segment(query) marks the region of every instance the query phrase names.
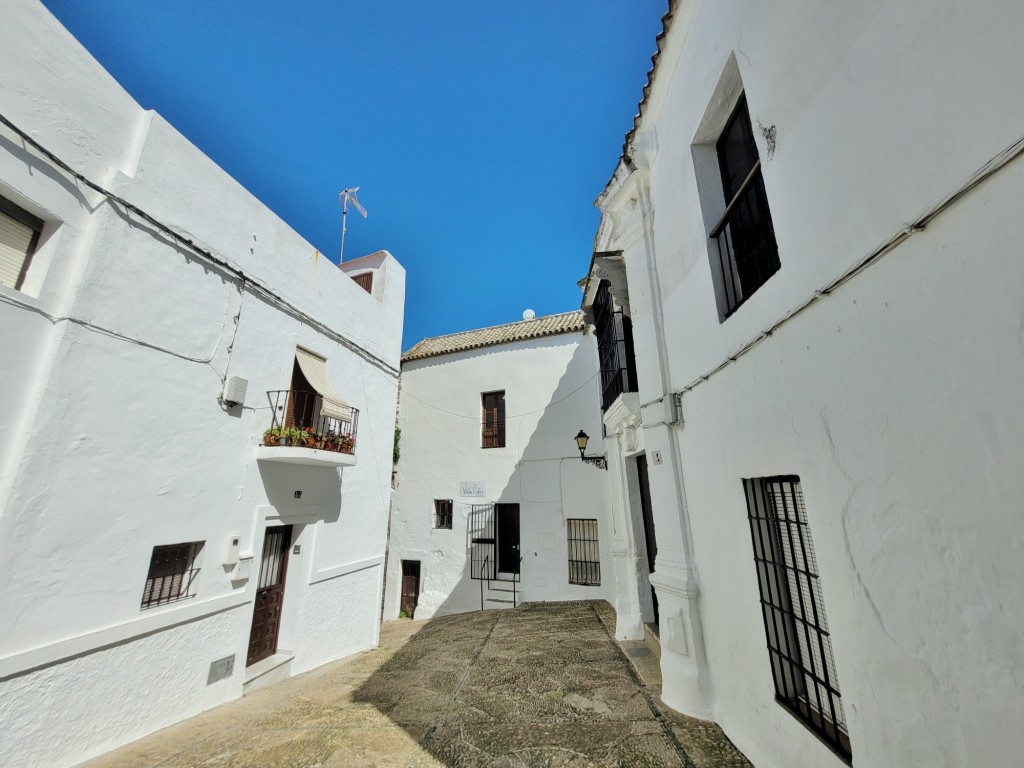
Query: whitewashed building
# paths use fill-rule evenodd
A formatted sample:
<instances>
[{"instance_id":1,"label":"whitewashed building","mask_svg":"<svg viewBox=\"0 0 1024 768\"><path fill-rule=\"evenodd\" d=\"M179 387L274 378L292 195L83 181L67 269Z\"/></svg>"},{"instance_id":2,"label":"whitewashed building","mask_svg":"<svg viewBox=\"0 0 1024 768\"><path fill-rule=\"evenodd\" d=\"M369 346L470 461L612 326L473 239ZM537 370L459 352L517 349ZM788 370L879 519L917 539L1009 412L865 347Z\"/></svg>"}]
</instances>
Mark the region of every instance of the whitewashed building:
<instances>
[{"instance_id":1,"label":"whitewashed building","mask_svg":"<svg viewBox=\"0 0 1024 768\"><path fill-rule=\"evenodd\" d=\"M1024 224L1019 209L1024 190L1024 104L1019 95L1024 5L1006 0L978 5L897 0L849 3L672 1L642 103L613 176L597 202L603 214L583 304L596 324L611 311L630 318L637 382L603 404L611 474L633 489L617 512L636 521L625 562L642 562L644 509L639 477L648 473L656 554L653 574L627 568L641 619L652 619L649 584L658 600L665 702L686 713L714 719L757 767L1017 765L1024 750L1024 561L1021 557L1024 438L1022 325ZM622 635L639 631L619 616Z\"/></svg>"},{"instance_id":2,"label":"whitewashed building","mask_svg":"<svg viewBox=\"0 0 1024 768\"><path fill-rule=\"evenodd\" d=\"M384 619L410 614L418 618L492 608L509 608L521 602L612 598L615 589L609 553L616 535L608 515L607 472L596 462L583 462L575 440L580 431L594 437L588 456L601 446L596 351L593 335L585 333L583 314L578 311L422 340L403 355L400 404L401 452L391 518Z\"/></svg>"},{"instance_id":3,"label":"whitewashed building","mask_svg":"<svg viewBox=\"0 0 1024 768\"><path fill-rule=\"evenodd\" d=\"M404 296L404 269L385 251L345 264L340 271L152 111L142 109L38 2L6 2L0 34L0 345L0 562L0 763L13 766L68 766L242 694L244 690L377 644ZM264 432L276 424L290 445Z\"/></svg>"}]
</instances>

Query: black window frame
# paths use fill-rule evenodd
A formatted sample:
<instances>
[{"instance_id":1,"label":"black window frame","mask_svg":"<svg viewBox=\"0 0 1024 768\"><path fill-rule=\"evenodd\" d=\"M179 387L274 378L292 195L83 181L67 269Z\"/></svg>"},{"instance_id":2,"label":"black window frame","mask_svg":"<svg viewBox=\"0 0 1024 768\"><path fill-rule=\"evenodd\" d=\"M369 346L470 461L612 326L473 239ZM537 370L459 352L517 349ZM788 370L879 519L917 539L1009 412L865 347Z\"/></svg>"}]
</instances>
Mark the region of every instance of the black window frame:
<instances>
[{"instance_id":1,"label":"black window frame","mask_svg":"<svg viewBox=\"0 0 1024 768\"><path fill-rule=\"evenodd\" d=\"M849 733L841 698L818 569L799 476L788 475L743 480L765 633L777 701L848 764L852 759Z\"/></svg>"},{"instance_id":2,"label":"black window frame","mask_svg":"<svg viewBox=\"0 0 1024 768\"><path fill-rule=\"evenodd\" d=\"M638 385L631 320L614 301L609 281L601 280L596 291L593 307L595 332L598 348L601 382L601 409L605 412L623 392L638 392Z\"/></svg>"},{"instance_id":3,"label":"black window frame","mask_svg":"<svg viewBox=\"0 0 1024 768\"><path fill-rule=\"evenodd\" d=\"M719 310L721 323L733 314L781 268L774 226L767 198L761 166L745 94L740 97L715 146L726 206L718 221L709 232L709 239L715 241L718 252L717 270L720 281Z\"/></svg>"},{"instance_id":4,"label":"black window frame","mask_svg":"<svg viewBox=\"0 0 1024 768\"><path fill-rule=\"evenodd\" d=\"M451 530L453 522L453 499L434 499L434 528Z\"/></svg>"},{"instance_id":5,"label":"black window frame","mask_svg":"<svg viewBox=\"0 0 1024 768\"><path fill-rule=\"evenodd\" d=\"M506 447L505 416L505 390L495 390L481 393L482 426L481 435L481 448L486 449ZM493 406L489 407L488 398L494 398Z\"/></svg>"},{"instance_id":6,"label":"black window frame","mask_svg":"<svg viewBox=\"0 0 1024 768\"><path fill-rule=\"evenodd\" d=\"M566 520L569 584L585 586L601 586L599 527L597 519L570 518Z\"/></svg>"},{"instance_id":7,"label":"black window frame","mask_svg":"<svg viewBox=\"0 0 1024 768\"><path fill-rule=\"evenodd\" d=\"M189 599L197 595L197 580L201 569L196 566L196 561L205 543L201 540L168 545L158 545L153 548L140 606L143 610Z\"/></svg>"},{"instance_id":8,"label":"black window frame","mask_svg":"<svg viewBox=\"0 0 1024 768\"><path fill-rule=\"evenodd\" d=\"M44 221L25 210L5 197L0 196L0 213L5 214L19 223L33 230L33 234L31 239L14 286L14 290L21 291L29 268L36 251L45 225Z\"/></svg>"}]
</instances>

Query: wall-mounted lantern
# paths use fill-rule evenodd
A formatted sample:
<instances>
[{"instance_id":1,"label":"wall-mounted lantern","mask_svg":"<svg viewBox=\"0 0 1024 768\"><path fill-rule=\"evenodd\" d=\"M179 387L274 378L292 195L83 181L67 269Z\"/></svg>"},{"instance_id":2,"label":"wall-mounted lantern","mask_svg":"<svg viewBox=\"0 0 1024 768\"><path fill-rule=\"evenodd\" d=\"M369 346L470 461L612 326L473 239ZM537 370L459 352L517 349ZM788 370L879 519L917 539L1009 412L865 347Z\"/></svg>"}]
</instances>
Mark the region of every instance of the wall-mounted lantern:
<instances>
[{"instance_id":1,"label":"wall-mounted lantern","mask_svg":"<svg viewBox=\"0 0 1024 768\"><path fill-rule=\"evenodd\" d=\"M601 469L607 470L607 462L605 457L601 456L586 456L585 452L590 437L581 429L576 436L575 439L580 452L581 460L586 463L593 464Z\"/></svg>"}]
</instances>

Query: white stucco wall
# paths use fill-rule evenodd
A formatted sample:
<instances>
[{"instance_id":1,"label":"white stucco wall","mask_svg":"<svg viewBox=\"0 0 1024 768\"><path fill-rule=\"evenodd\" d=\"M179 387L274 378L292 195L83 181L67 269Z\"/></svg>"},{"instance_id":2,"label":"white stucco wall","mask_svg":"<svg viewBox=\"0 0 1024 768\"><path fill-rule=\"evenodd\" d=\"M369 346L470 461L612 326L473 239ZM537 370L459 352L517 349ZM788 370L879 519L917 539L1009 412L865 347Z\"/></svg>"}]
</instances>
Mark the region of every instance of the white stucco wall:
<instances>
[{"instance_id":1,"label":"white stucco wall","mask_svg":"<svg viewBox=\"0 0 1024 768\"><path fill-rule=\"evenodd\" d=\"M573 437L582 428L593 438L588 453L601 454L596 347L593 336L577 332L411 361L403 364L400 418L402 445L392 514L384 617L398 616L402 559L421 561L421 588L416 618L481 609L480 582L469 578L467 521L471 505L497 502L518 503L520 508L521 575L519 601L611 599L614 581L608 550L612 535L608 510L608 473L581 462ZM601 586L569 585L566 522L569 518L598 519L601 559ZM481 448L481 393L499 390L505 391L506 445L502 448ZM434 528L434 499L454 500L452 530ZM484 497L460 497L460 481L482 481L487 491ZM488 601L486 608L512 607ZM511 595L494 593L498 599L511 599Z\"/></svg>"},{"instance_id":2,"label":"white stucco wall","mask_svg":"<svg viewBox=\"0 0 1024 768\"><path fill-rule=\"evenodd\" d=\"M0 287L0 352L6 362L0 381L0 527L0 627L0 732L6 734L4 759L17 766L66 766L241 694L256 578L235 582L220 561L227 538L239 535L242 549L260 553L267 525L292 524L299 551L290 558L279 647L294 654L293 673L376 644L378 631L404 298L404 270L387 252L375 253L363 267L375 270L374 295L368 294L306 242L152 111L141 110L38 2L9 2L0 34L0 70L19 75L0 81L0 113L82 174L126 199L234 268L218 268L56 168L7 128L0 128L0 194L48 222L24 292ZM356 466L341 469L286 465L256 459L256 448L271 419L266 391L289 388L297 344L323 355L335 389L360 411ZM204 540L196 597L139 611L153 546ZM218 401L225 375L249 380L244 406L224 410ZM206 688L210 661L234 653L234 676ZM107 716L114 699L124 713ZM252 286L265 285L281 302Z\"/></svg>"},{"instance_id":3,"label":"white stucco wall","mask_svg":"<svg viewBox=\"0 0 1024 768\"><path fill-rule=\"evenodd\" d=\"M682 472L714 717L754 764L765 767L842 765L841 761L774 701L741 479L791 473L802 479L855 765L1011 765L1020 761L1024 687L1016 674L1024 658L1024 570L1016 551L1024 529L1015 510L1024 487L1017 467L1024 452L1019 404L1024 273L1017 257L1024 228L1016 211L1024 183L1024 168L1018 160L949 209L879 262L778 329L751 352L682 396L682 426L648 428L647 447L676 451ZM918 2L844 4L680 3L634 146L637 169L629 179L617 179L599 202L607 214L598 249L625 251L643 403L660 396L662 370L675 393L712 369L947 195L1022 133L1024 103L1007 96L1017 88L1024 7L1006 1L979 8ZM707 187L700 184L700 128L733 56L755 127L782 268L732 316L720 324L709 265ZM679 475L669 461L649 471L655 500L676 495ZM689 681L665 666L665 700L684 700ZM777 127L777 151L770 159L756 123Z\"/></svg>"}]
</instances>

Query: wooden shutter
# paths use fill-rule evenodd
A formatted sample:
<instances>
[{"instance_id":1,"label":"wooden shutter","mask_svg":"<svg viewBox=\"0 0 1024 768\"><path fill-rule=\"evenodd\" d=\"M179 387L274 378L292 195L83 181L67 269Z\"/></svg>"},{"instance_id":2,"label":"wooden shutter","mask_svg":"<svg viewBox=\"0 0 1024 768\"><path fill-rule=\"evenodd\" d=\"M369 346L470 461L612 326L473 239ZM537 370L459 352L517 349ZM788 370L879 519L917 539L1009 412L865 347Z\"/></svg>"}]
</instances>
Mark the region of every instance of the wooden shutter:
<instances>
[{"instance_id":1,"label":"wooden shutter","mask_svg":"<svg viewBox=\"0 0 1024 768\"><path fill-rule=\"evenodd\" d=\"M368 272L363 274L353 276L352 278L355 283L361 287L368 293L372 293L373 277L373 272Z\"/></svg>"},{"instance_id":2,"label":"wooden shutter","mask_svg":"<svg viewBox=\"0 0 1024 768\"><path fill-rule=\"evenodd\" d=\"M19 289L24 279L24 275L38 238L39 230L9 215L0 209L0 284Z\"/></svg>"},{"instance_id":3,"label":"wooden shutter","mask_svg":"<svg viewBox=\"0 0 1024 768\"><path fill-rule=\"evenodd\" d=\"M501 447L505 446L505 402L504 391L486 393L482 394L483 417L482 446L486 448Z\"/></svg>"}]
</instances>

